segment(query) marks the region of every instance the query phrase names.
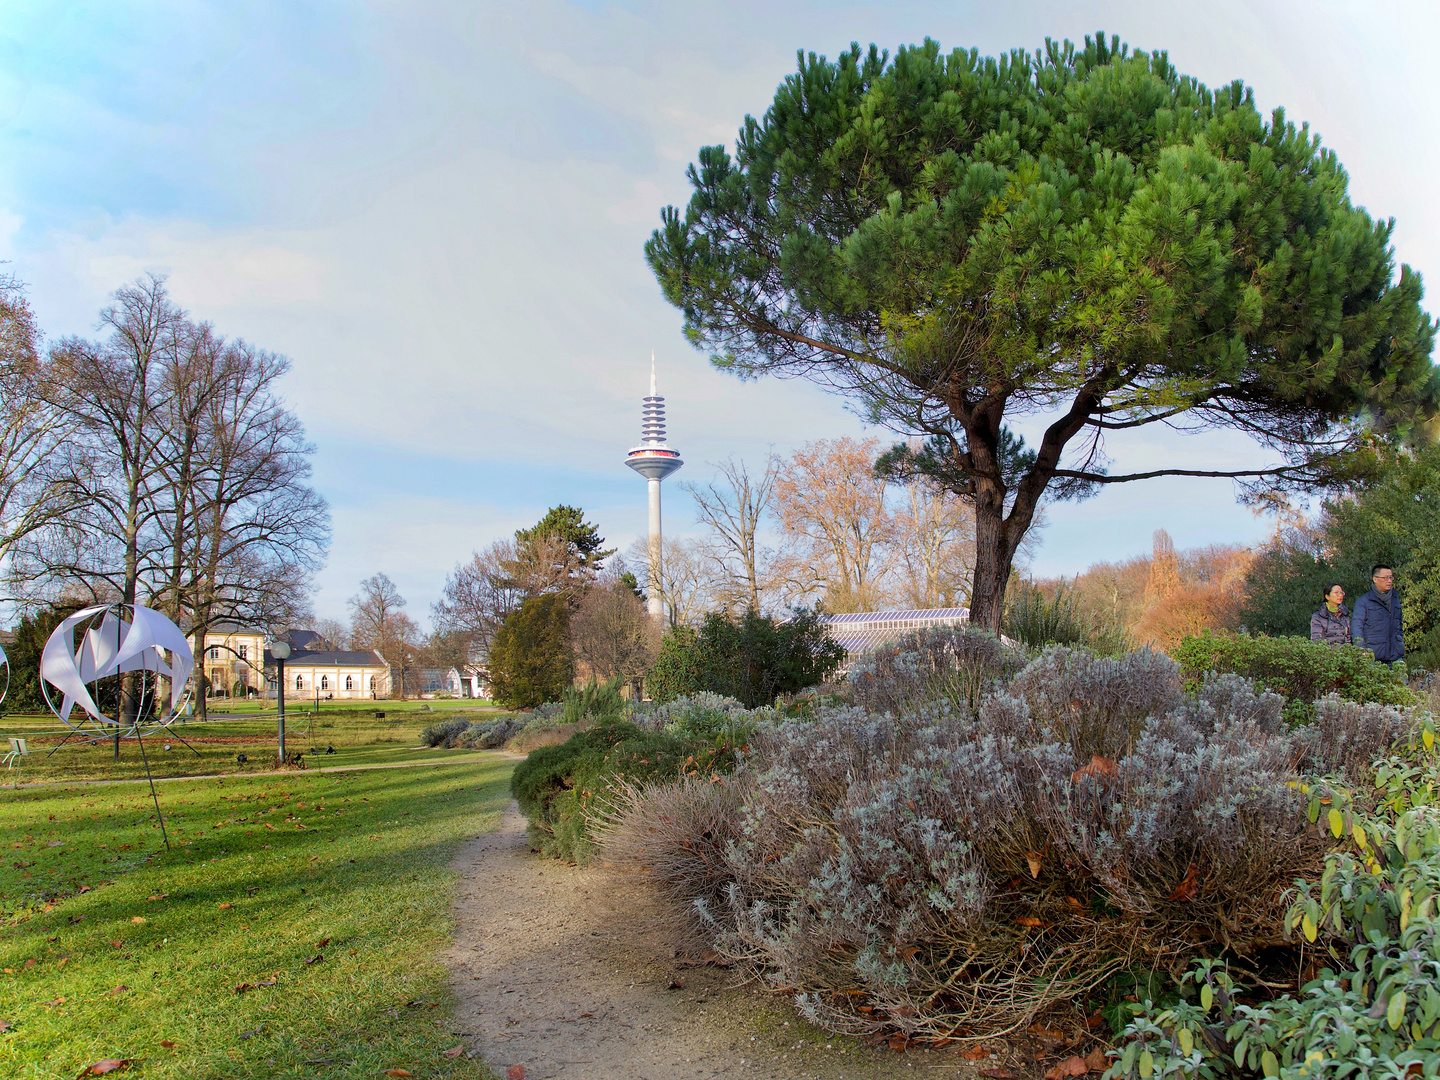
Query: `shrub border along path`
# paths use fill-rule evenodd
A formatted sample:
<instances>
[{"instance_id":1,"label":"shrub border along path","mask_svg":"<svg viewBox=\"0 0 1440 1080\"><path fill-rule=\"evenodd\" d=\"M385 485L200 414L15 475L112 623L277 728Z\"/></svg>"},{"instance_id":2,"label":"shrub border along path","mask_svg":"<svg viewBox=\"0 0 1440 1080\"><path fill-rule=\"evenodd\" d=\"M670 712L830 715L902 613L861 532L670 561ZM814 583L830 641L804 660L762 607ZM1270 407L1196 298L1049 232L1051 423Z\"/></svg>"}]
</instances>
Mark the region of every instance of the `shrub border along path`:
<instances>
[{"instance_id":1,"label":"shrub border along path","mask_svg":"<svg viewBox=\"0 0 1440 1080\"><path fill-rule=\"evenodd\" d=\"M937 1066L948 1076L969 1080L979 1069L956 1049L893 1051L886 1044L874 1049L800 1021L789 999L754 985L738 987L731 971L708 966L687 966L667 944L653 895L605 867L569 865L532 853L523 816L512 802L500 828L463 845L454 864L462 880L452 910L457 932L447 958L452 968L457 1027L479 1042L486 1059L502 1076L519 1064L526 1080L612 1080L616 1077L674 1080L747 1077L782 1080L897 1080Z\"/></svg>"}]
</instances>

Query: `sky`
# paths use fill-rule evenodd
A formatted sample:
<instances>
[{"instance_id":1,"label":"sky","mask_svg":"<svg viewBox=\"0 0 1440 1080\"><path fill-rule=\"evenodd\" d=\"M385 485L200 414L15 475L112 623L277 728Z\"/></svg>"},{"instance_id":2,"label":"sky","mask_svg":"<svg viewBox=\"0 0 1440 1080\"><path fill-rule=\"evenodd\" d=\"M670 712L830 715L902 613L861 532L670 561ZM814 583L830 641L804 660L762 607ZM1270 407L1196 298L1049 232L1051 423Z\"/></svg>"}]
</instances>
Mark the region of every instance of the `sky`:
<instances>
[{"instance_id":1,"label":"sky","mask_svg":"<svg viewBox=\"0 0 1440 1080\"><path fill-rule=\"evenodd\" d=\"M731 143L746 114L762 115L801 49L834 57L853 41L890 48L931 38L991 54L1106 30L1137 48L1167 51L1175 66L1214 87L1242 78L1262 106L1311 125L1349 170L1352 199L1380 218L1395 217L1398 258L1439 281L1440 204L1433 198L1440 73L1428 51L1440 22L1433 4L1304 0L847 4L744 0L674 2L372 2L123 3L8 0L0 11L0 256L25 283L47 337L90 333L109 293L147 271L166 274L173 297L197 318L293 359L284 391L316 445L314 483L333 508L330 562L316 580L316 615L340 618L362 578L389 573L422 623L455 563L538 519L554 503L578 505L622 551L645 529L645 484L621 463L636 440L653 348L672 441L688 462L676 479L708 480L712 463L732 455L751 462L820 437L892 435L864 427L841 400L801 381L740 382L715 370L683 340L680 314L664 302L641 254L663 206L687 201L685 170L702 144ZM1153 530L1164 527L1179 546L1261 540L1274 525L1237 504L1230 481L1170 479L1114 486L1085 503L1053 505L1031 572L1050 577L1149 550ZM1258 452L1238 436L1153 433L1111 443L1112 466L1247 467ZM689 499L673 480L666 483L666 532L697 532Z\"/></svg>"}]
</instances>

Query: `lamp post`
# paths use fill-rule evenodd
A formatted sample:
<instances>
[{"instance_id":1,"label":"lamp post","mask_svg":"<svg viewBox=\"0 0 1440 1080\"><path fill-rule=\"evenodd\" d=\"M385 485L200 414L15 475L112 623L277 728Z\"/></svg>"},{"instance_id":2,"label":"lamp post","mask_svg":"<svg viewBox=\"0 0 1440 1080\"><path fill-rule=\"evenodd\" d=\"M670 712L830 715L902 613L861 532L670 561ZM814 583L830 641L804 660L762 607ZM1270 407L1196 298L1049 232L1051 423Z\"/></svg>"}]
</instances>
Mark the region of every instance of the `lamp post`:
<instances>
[{"instance_id":1,"label":"lamp post","mask_svg":"<svg viewBox=\"0 0 1440 1080\"><path fill-rule=\"evenodd\" d=\"M277 663L278 686L277 695L278 730L278 756L279 762L282 766L286 761L285 741L285 661L291 655L291 647L288 642L276 641L271 643L270 650Z\"/></svg>"}]
</instances>

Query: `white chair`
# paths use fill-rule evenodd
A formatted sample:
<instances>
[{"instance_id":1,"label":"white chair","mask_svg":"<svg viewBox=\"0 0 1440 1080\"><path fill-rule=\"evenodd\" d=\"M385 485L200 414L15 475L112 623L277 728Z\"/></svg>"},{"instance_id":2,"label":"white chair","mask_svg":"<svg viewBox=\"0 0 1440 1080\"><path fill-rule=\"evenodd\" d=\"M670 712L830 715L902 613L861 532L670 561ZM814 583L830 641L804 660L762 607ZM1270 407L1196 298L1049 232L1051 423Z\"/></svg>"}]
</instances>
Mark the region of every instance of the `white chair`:
<instances>
[{"instance_id":1,"label":"white chair","mask_svg":"<svg viewBox=\"0 0 1440 1080\"><path fill-rule=\"evenodd\" d=\"M28 742L25 738L8 737L10 751L2 757L8 770L21 763L29 755ZM15 783L18 787L18 773Z\"/></svg>"}]
</instances>

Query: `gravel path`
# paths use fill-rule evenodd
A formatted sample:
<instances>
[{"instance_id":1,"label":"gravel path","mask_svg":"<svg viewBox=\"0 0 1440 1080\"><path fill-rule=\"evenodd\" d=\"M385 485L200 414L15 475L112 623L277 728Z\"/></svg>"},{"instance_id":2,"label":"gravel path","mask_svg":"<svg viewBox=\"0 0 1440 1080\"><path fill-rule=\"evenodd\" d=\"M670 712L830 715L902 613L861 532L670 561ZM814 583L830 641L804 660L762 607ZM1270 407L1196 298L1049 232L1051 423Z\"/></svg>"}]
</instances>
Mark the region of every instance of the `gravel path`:
<instances>
[{"instance_id":1,"label":"gravel path","mask_svg":"<svg viewBox=\"0 0 1440 1080\"><path fill-rule=\"evenodd\" d=\"M885 1080L899 1076L974 1077L975 1069L953 1052L872 1050L846 1038L828 1035L801 1022L786 1000L753 988L735 988L731 973L713 968L681 968L653 928L655 912L646 894L605 869L571 867L530 853L523 818L512 802L499 829L466 844L455 861L463 875L453 909L458 928L448 959L458 1000L457 1031L501 1076L518 1064L527 1080L746 1078Z\"/></svg>"}]
</instances>

